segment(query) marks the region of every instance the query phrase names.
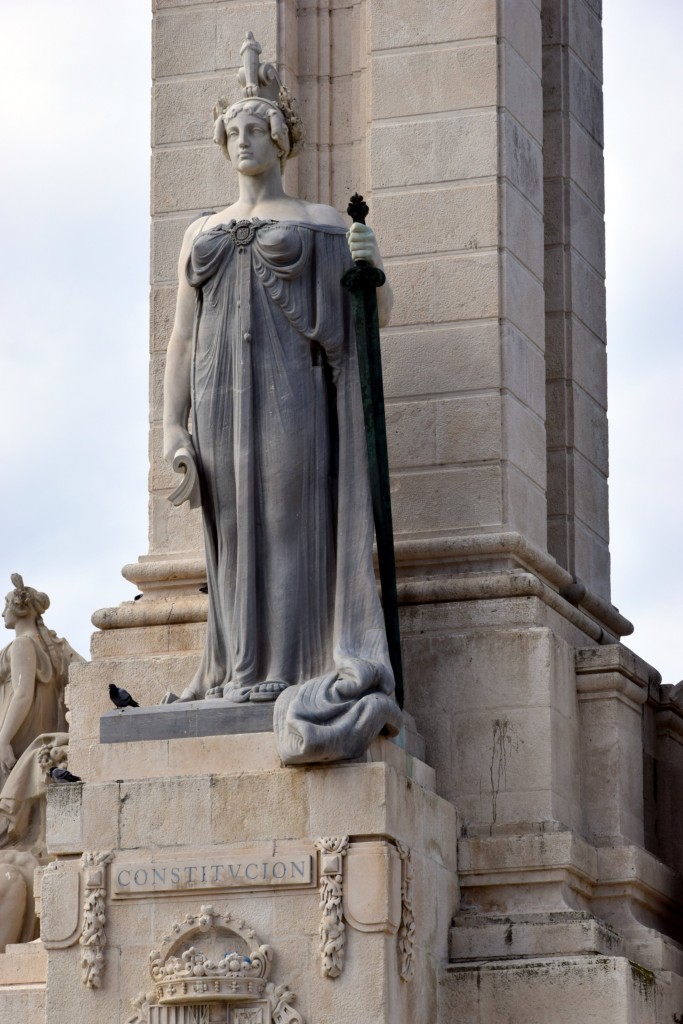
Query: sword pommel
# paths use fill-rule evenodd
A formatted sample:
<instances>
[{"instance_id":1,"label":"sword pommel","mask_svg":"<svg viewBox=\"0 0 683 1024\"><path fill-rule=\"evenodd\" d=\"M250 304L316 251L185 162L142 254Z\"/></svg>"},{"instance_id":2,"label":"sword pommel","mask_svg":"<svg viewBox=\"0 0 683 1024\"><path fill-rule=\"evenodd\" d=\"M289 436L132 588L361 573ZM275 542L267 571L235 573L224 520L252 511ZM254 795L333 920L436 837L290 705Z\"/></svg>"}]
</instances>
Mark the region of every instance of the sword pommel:
<instances>
[{"instance_id":1,"label":"sword pommel","mask_svg":"<svg viewBox=\"0 0 683 1024\"><path fill-rule=\"evenodd\" d=\"M347 209L347 213L351 218L354 223L359 223L364 224L369 211L369 207L360 194L356 193L352 196Z\"/></svg>"}]
</instances>

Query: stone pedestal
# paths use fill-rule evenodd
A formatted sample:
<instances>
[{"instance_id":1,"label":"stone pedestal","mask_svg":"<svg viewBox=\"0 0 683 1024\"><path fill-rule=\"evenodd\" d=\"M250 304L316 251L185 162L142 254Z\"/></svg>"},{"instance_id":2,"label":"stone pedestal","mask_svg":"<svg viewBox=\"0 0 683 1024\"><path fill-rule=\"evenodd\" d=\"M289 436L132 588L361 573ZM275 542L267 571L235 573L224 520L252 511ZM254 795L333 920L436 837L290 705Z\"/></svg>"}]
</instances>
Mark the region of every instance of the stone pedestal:
<instances>
[{"instance_id":1,"label":"stone pedestal","mask_svg":"<svg viewBox=\"0 0 683 1024\"><path fill-rule=\"evenodd\" d=\"M456 820L453 807L433 792L433 772L394 743L379 739L364 762L317 768L280 768L271 733L110 744L87 764L92 773L87 783L50 790L49 827L50 850L60 858L44 875L42 898L43 941L48 949L47 1019L51 1024L72 1021L75 1014L94 1022L173 1020L168 1003L183 985L177 979L171 996L150 977L149 953L170 948L179 936L180 952L190 945L222 956L232 948L226 933L225 914L250 945L267 944L273 952L268 982L294 995L286 1000L301 1016L272 1016L275 1021L354 1023L359 1020L433 1022L436 1018L437 975L447 957L448 925L459 903L455 870ZM211 1020L271 1022L266 1004L220 1000L212 977L191 977L185 1004L202 1005L213 998ZM90 947L99 988L84 986L82 933L88 895L99 894L101 938ZM184 941L188 915L203 918ZM151 1007L139 1009L149 992ZM138 1011L130 1004L139 995Z\"/></svg>"}]
</instances>

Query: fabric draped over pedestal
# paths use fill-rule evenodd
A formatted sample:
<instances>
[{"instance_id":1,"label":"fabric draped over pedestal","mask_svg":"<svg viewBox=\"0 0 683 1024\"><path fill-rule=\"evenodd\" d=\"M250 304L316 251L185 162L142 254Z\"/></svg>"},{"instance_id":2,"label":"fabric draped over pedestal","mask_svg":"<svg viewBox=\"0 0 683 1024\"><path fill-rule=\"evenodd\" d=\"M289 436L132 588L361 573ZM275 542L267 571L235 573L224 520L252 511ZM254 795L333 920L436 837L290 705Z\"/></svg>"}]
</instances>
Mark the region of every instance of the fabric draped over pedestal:
<instances>
[{"instance_id":1,"label":"fabric draped over pedestal","mask_svg":"<svg viewBox=\"0 0 683 1024\"><path fill-rule=\"evenodd\" d=\"M350 261L344 229L288 222L229 222L198 234L187 266L188 281L198 290L192 373L193 439L201 487L209 597L206 649L192 688L199 697L214 687L248 689L264 682L287 684L277 701L274 716L276 742L284 763L357 757L383 728L396 733L402 717L393 697L394 684L372 562L373 527L359 380L349 301L339 282Z\"/></svg>"}]
</instances>

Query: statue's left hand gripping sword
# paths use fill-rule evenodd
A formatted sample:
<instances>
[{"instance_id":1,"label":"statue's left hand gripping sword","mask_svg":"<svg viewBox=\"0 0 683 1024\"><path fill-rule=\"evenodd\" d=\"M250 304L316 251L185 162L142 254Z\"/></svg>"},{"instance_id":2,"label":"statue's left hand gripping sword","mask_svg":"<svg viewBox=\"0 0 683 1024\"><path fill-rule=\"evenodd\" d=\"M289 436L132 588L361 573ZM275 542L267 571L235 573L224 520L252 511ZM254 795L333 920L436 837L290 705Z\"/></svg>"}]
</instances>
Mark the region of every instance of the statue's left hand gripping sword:
<instances>
[{"instance_id":1,"label":"statue's left hand gripping sword","mask_svg":"<svg viewBox=\"0 0 683 1024\"><path fill-rule=\"evenodd\" d=\"M376 289L385 283L385 273L363 260L356 260L354 268L343 274L342 285L351 293L359 366L371 489L383 609L389 654L395 679L397 704L403 708L403 682L390 487L380 342ZM354 222L365 224L368 208L361 195L354 194L346 211Z\"/></svg>"}]
</instances>

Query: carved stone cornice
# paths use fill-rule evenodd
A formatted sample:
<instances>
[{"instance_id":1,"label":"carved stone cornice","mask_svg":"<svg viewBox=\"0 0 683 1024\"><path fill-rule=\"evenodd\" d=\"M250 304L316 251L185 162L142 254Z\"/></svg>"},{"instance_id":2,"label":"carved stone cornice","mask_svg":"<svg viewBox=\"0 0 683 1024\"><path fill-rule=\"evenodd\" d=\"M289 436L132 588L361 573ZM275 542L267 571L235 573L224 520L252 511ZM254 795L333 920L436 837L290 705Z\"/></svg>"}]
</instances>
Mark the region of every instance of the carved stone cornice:
<instances>
[{"instance_id":1,"label":"carved stone cornice","mask_svg":"<svg viewBox=\"0 0 683 1024\"><path fill-rule=\"evenodd\" d=\"M577 690L580 700L593 700L616 699L621 701L637 711L648 699L650 683L658 681L660 677L653 668L620 643L593 648L578 648L575 655L575 663Z\"/></svg>"},{"instance_id":2,"label":"carved stone cornice","mask_svg":"<svg viewBox=\"0 0 683 1024\"><path fill-rule=\"evenodd\" d=\"M403 605L535 595L599 643L610 643L633 632L633 626L613 605L578 582L550 556L513 531L456 536L395 537L395 548L399 603ZM99 629L107 629L206 621L208 601L199 588L207 582L204 556L198 553L183 553L173 556L147 556L124 567L121 574L143 591L144 599L96 611L91 619Z\"/></svg>"}]
</instances>

